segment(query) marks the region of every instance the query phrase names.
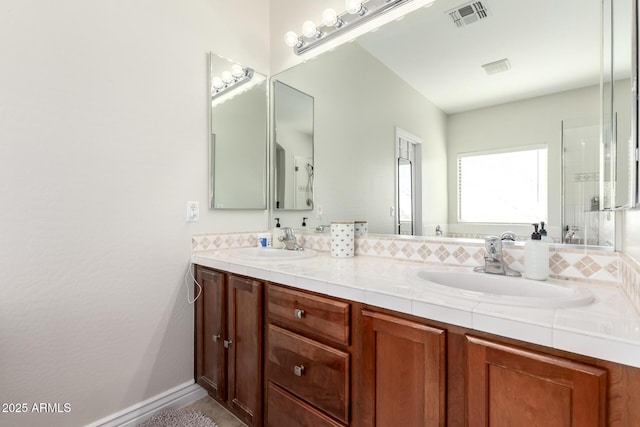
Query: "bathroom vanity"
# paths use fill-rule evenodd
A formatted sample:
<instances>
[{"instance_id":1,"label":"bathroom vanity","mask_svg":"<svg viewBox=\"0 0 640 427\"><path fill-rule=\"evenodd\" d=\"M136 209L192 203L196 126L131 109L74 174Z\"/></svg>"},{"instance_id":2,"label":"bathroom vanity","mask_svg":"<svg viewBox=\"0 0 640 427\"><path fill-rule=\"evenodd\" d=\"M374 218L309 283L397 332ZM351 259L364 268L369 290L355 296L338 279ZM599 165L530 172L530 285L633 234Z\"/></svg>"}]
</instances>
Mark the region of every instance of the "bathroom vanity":
<instances>
[{"instance_id":1,"label":"bathroom vanity","mask_svg":"<svg viewBox=\"0 0 640 427\"><path fill-rule=\"evenodd\" d=\"M569 309L516 308L467 301L421 291L416 271L443 267L365 256L342 260L333 259L324 252L308 259L263 262L233 259L227 250L195 253L196 277L204 281L203 295L196 304L196 380L215 398L250 425L287 426L428 426L511 426L515 425L632 426L640 417L640 340L619 339L614 331L611 337L563 326L563 319L583 317L588 324L601 315L602 304L615 304L615 310L632 309L615 287L590 285L597 299L591 306ZM638 330L637 314L623 327ZM227 386L228 393L220 393L220 388Z\"/></svg>"}]
</instances>

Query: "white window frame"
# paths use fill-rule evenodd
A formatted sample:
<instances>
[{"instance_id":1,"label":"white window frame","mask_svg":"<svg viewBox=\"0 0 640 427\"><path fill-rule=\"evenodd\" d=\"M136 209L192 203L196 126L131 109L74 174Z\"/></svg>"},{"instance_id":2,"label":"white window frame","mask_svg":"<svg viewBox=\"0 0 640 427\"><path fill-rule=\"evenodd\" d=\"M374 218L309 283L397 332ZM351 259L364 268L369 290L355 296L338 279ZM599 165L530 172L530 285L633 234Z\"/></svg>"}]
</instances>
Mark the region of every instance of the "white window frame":
<instances>
[{"instance_id":1,"label":"white window frame","mask_svg":"<svg viewBox=\"0 0 640 427\"><path fill-rule=\"evenodd\" d=\"M457 154L457 217L459 223L493 223L526 224L547 220L548 198L548 147L544 145L531 145L529 146L513 147L497 150L462 153ZM526 198L524 193L508 187L529 188L533 198ZM481 169L478 164L485 155L488 164ZM531 178L527 179L522 175L531 171ZM466 171L462 170L465 163L468 167ZM531 157L526 160L527 152ZM466 178L463 183L463 172ZM508 154L513 154L510 159ZM472 196L465 197L468 193Z\"/></svg>"}]
</instances>

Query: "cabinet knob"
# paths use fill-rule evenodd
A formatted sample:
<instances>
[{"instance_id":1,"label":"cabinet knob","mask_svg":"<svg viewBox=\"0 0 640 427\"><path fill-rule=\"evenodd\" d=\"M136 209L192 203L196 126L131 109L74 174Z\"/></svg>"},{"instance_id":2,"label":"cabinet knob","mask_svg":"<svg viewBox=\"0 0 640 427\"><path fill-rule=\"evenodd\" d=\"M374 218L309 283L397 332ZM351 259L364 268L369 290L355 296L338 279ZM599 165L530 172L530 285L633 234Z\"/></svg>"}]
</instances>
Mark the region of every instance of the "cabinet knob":
<instances>
[{"instance_id":1,"label":"cabinet knob","mask_svg":"<svg viewBox=\"0 0 640 427\"><path fill-rule=\"evenodd\" d=\"M232 343L232 341L230 340L224 340L223 343L224 347L228 349L229 348L231 347Z\"/></svg>"},{"instance_id":2,"label":"cabinet knob","mask_svg":"<svg viewBox=\"0 0 640 427\"><path fill-rule=\"evenodd\" d=\"M218 335L213 335L212 338L213 342L218 342L221 336L220 334L216 334Z\"/></svg>"},{"instance_id":3,"label":"cabinet knob","mask_svg":"<svg viewBox=\"0 0 640 427\"><path fill-rule=\"evenodd\" d=\"M304 317L305 311L302 309L295 309L294 312L294 317L297 319L301 319Z\"/></svg>"},{"instance_id":4,"label":"cabinet knob","mask_svg":"<svg viewBox=\"0 0 640 427\"><path fill-rule=\"evenodd\" d=\"M301 376L305 373L304 372L305 369L303 365L295 365L293 370L295 375L300 377Z\"/></svg>"}]
</instances>

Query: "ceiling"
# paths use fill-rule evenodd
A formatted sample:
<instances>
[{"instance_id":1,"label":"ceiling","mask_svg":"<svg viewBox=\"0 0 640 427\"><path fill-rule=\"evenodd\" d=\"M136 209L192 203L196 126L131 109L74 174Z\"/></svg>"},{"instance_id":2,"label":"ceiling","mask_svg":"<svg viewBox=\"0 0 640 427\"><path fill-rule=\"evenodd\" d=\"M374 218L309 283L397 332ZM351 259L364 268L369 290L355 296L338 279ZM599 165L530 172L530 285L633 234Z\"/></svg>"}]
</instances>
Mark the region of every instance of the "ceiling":
<instances>
[{"instance_id":1,"label":"ceiling","mask_svg":"<svg viewBox=\"0 0 640 427\"><path fill-rule=\"evenodd\" d=\"M599 84L600 68L600 0L480 0L488 12L488 18L457 28L447 11L468 3L463 0L436 0L432 5L418 10L373 32L360 37L357 42L446 113L456 113L486 106ZM508 58L512 69L502 73L487 75L481 65ZM623 43L622 50L631 48L629 35L628 42ZM629 67L628 55L624 55L626 62L620 68ZM629 11L621 10L621 14L629 16Z\"/></svg>"}]
</instances>

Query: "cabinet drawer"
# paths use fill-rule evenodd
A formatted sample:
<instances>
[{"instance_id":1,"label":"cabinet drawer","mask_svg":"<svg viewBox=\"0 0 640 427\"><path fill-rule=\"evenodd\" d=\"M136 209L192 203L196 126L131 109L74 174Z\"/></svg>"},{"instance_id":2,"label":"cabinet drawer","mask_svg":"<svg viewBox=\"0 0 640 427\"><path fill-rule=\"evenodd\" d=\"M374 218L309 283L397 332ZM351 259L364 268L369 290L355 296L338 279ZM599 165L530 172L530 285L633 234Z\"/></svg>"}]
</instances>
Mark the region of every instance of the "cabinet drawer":
<instances>
[{"instance_id":1,"label":"cabinet drawer","mask_svg":"<svg viewBox=\"0 0 640 427\"><path fill-rule=\"evenodd\" d=\"M330 418L311 406L293 396L274 384L270 382L268 386L268 399L267 403L268 417L267 425L270 427L303 427L307 426L322 427L343 427L343 425Z\"/></svg>"},{"instance_id":2,"label":"cabinet drawer","mask_svg":"<svg viewBox=\"0 0 640 427\"><path fill-rule=\"evenodd\" d=\"M274 325L269 325L269 342L267 366L269 379L295 395L342 421L348 424L349 404L349 375L350 363L349 354L335 349L299 335Z\"/></svg>"},{"instance_id":3,"label":"cabinet drawer","mask_svg":"<svg viewBox=\"0 0 640 427\"><path fill-rule=\"evenodd\" d=\"M268 290L268 310L270 321L302 333L309 333L348 346L350 337L350 326L349 322L350 304L323 297L312 295L302 292L271 285Z\"/></svg>"}]
</instances>

